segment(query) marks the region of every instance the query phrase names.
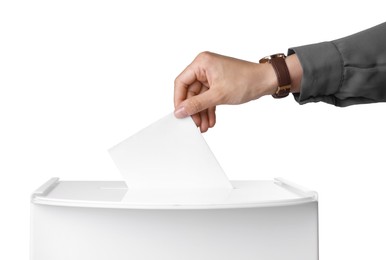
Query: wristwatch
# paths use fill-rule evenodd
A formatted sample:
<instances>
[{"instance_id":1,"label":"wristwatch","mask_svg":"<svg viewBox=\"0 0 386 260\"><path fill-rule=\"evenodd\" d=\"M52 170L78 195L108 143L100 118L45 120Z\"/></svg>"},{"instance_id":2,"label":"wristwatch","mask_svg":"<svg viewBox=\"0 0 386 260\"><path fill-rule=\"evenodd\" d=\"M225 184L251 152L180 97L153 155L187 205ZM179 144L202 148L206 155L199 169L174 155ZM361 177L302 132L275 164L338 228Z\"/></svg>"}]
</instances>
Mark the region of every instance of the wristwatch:
<instances>
[{"instance_id":1,"label":"wristwatch","mask_svg":"<svg viewBox=\"0 0 386 260\"><path fill-rule=\"evenodd\" d=\"M278 87L276 91L272 96L275 98L282 98L288 96L290 92L291 86L291 80L288 68L285 61L286 56L282 53L278 53L280 54L276 54L268 56L267 56L259 60L259 63L268 63L272 64L273 67L278 81Z\"/></svg>"}]
</instances>

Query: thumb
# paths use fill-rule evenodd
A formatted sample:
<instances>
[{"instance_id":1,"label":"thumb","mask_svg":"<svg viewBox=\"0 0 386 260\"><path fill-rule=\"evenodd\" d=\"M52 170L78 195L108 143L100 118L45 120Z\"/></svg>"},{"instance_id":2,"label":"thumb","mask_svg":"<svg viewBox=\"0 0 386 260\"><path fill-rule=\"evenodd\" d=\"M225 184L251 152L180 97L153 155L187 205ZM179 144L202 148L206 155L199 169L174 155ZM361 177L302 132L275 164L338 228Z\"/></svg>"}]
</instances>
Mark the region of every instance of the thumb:
<instances>
[{"instance_id":1,"label":"thumb","mask_svg":"<svg viewBox=\"0 0 386 260\"><path fill-rule=\"evenodd\" d=\"M193 115L206 109L218 105L217 102L218 98L214 95L212 90L210 88L209 90L198 95L189 98L180 103L176 108L174 113L177 118L182 118Z\"/></svg>"}]
</instances>

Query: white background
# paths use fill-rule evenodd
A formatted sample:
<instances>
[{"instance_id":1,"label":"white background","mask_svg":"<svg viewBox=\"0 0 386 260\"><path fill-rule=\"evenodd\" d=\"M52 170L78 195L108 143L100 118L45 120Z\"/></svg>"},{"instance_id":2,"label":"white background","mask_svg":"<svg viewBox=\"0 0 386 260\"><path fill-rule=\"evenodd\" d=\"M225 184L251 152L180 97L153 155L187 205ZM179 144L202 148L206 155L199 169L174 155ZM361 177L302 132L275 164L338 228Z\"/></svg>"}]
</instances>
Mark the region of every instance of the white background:
<instances>
[{"instance_id":1,"label":"white background","mask_svg":"<svg viewBox=\"0 0 386 260\"><path fill-rule=\"evenodd\" d=\"M381 1L367 1L357 4L338 1L198 1L71 1L14 1L0 1L0 208L0 259L28 259L29 229L29 200L31 192L51 177L57 176L67 180L117 180L121 178L108 155L107 149L173 110L173 80L199 52L207 50L256 62L262 56L278 52L285 52L290 47L339 38L384 22L385 16ZM341 109L321 103L300 106L290 97L280 101L266 97L240 106L222 106L218 108L218 122L215 128L204 135L230 179L270 179L280 176L320 192L320 259L385 259L386 208L384 191L386 131L385 116L386 104L361 105Z\"/></svg>"}]
</instances>

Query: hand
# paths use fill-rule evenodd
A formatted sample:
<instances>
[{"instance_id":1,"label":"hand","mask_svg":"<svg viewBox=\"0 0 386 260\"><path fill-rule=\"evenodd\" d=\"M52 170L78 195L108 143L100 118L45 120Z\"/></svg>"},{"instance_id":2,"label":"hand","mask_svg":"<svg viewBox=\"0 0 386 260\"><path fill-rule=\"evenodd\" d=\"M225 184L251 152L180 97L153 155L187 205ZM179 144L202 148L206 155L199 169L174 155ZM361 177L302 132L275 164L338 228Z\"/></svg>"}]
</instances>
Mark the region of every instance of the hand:
<instances>
[{"instance_id":1,"label":"hand","mask_svg":"<svg viewBox=\"0 0 386 260\"><path fill-rule=\"evenodd\" d=\"M216 121L215 109L217 105L224 104L241 104L275 92L277 87L277 81L276 76L271 64L259 64L224 56L218 54L207 52L203 52L197 56L194 60L175 80L174 98L175 114L176 118L181 118L191 116L202 132L206 132L209 128L214 126Z\"/></svg>"}]
</instances>

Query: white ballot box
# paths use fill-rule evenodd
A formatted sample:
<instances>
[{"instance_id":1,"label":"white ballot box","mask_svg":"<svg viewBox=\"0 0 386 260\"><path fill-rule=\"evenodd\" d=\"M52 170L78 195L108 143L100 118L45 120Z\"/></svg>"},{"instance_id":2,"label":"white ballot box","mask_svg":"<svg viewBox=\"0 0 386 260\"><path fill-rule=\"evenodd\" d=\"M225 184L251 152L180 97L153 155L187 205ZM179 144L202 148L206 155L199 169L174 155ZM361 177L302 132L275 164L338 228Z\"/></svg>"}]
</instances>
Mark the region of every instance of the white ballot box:
<instances>
[{"instance_id":1,"label":"white ballot box","mask_svg":"<svg viewBox=\"0 0 386 260\"><path fill-rule=\"evenodd\" d=\"M318 260L318 207L317 194L282 179L271 181L230 181L234 189L159 189L129 190L124 182L116 181L61 181L54 177L33 193L31 201L31 260L221 260Z\"/></svg>"}]
</instances>

